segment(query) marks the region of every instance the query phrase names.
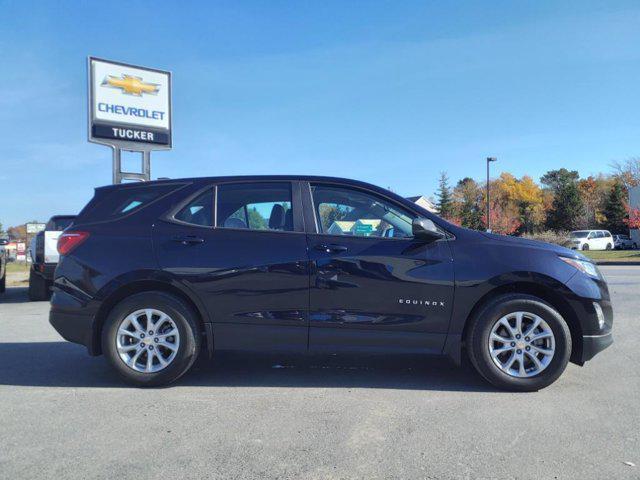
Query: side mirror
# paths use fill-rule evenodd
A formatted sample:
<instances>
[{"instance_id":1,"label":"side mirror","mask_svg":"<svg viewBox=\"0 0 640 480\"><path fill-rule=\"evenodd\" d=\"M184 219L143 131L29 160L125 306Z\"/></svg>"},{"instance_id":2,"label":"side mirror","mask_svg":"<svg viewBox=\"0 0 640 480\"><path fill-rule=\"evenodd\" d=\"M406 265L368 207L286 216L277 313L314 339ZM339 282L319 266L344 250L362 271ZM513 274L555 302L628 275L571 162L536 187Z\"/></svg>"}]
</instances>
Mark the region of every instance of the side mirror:
<instances>
[{"instance_id":1,"label":"side mirror","mask_svg":"<svg viewBox=\"0 0 640 480\"><path fill-rule=\"evenodd\" d=\"M440 239L444 238L445 236L436 226L432 220L425 218L415 218L412 223L412 232L415 238L427 242L433 242Z\"/></svg>"}]
</instances>

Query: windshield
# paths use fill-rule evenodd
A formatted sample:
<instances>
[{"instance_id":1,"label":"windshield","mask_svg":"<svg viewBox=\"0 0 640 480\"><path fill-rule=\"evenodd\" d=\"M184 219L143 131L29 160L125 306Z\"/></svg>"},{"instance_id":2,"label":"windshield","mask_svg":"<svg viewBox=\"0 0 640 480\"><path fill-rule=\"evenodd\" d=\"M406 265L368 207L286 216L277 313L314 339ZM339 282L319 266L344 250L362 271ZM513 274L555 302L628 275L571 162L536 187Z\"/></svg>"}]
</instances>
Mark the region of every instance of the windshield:
<instances>
[{"instance_id":1,"label":"windshield","mask_svg":"<svg viewBox=\"0 0 640 480\"><path fill-rule=\"evenodd\" d=\"M575 231L570 233L570 237L573 238L585 238L588 236L589 232L587 231Z\"/></svg>"}]
</instances>

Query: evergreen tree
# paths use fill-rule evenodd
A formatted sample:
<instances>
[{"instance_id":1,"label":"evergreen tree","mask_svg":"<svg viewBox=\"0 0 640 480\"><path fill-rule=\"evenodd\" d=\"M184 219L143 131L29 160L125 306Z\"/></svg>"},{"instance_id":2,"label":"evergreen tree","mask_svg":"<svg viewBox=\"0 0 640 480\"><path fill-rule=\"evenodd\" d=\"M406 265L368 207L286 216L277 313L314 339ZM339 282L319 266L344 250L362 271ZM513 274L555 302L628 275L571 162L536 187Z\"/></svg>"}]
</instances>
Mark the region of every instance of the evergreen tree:
<instances>
[{"instance_id":1,"label":"evergreen tree","mask_svg":"<svg viewBox=\"0 0 640 480\"><path fill-rule=\"evenodd\" d=\"M466 177L459 181L454 190L454 196L458 205L459 215L461 226L472 229L479 230L484 230L483 214L481 207L482 192L478 184L472 178Z\"/></svg>"},{"instance_id":2,"label":"evergreen tree","mask_svg":"<svg viewBox=\"0 0 640 480\"><path fill-rule=\"evenodd\" d=\"M555 193L568 183L577 182L579 178L579 175L577 171L570 171L565 168L560 168L562 169L549 171L541 177L540 182Z\"/></svg>"},{"instance_id":3,"label":"evergreen tree","mask_svg":"<svg viewBox=\"0 0 640 480\"><path fill-rule=\"evenodd\" d=\"M454 212L454 206L453 201L448 183L448 177L446 173L441 171L438 190L436 194L437 198L437 202L436 204L439 215L445 219L453 217Z\"/></svg>"},{"instance_id":4,"label":"evergreen tree","mask_svg":"<svg viewBox=\"0 0 640 480\"><path fill-rule=\"evenodd\" d=\"M625 194L624 189L621 183L616 181L611 189L607 198L606 199L603 211L605 217L604 228L615 234L616 233L620 233L627 232L628 228L625 222L627 216L627 212L625 206Z\"/></svg>"},{"instance_id":5,"label":"evergreen tree","mask_svg":"<svg viewBox=\"0 0 640 480\"><path fill-rule=\"evenodd\" d=\"M248 209L248 214L249 228L253 229L264 230L268 228L268 220L263 217L258 211L256 207L252 207L254 208Z\"/></svg>"},{"instance_id":6,"label":"evergreen tree","mask_svg":"<svg viewBox=\"0 0 640 480\"><path fill-rule=\"evenodd\" d=\"M551 208L547 215L547 227L555 231L568 230L574 230L579 228L581 222L584 214L584 207L576 181L571 179L566 178L559 183L555 192Z\"/></svg>"}]
</instances>

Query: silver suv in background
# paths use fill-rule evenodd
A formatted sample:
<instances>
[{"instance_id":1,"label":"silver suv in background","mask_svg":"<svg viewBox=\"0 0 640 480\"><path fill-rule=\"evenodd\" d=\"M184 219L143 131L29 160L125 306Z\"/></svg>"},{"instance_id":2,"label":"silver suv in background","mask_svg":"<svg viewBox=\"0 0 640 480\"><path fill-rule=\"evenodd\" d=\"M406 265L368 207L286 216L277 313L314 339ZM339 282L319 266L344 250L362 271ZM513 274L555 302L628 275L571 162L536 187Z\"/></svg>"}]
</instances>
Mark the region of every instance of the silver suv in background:
<instances>
[{"instance_id":1,"label":"silver suv in background","mask_svg":"<svg viewBox=\"0 0 640 480\"><path fill-rule=\"evenodd\" d=\"M627 235L621 234L613 235L614 243L614 248L619 250L628 249L637 249L638 247L636 243Z\"/></svg>"}]
</instances>

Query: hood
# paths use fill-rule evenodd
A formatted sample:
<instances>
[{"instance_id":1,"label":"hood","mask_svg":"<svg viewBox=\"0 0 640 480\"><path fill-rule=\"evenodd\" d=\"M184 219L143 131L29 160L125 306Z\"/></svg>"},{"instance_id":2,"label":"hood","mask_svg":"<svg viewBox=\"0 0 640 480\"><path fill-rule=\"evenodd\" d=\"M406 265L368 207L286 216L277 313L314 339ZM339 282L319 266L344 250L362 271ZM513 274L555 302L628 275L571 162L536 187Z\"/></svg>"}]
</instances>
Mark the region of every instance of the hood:
<instances>
[{"instance_id":1,"label":"hood","mask_svg":"<svg viewBox=\"0 0 640 480\"><path fill-rule=\"evenodd\" d=\"M500 242L511 245L535 248L543 250L551 251L559 255L566 257L589 261L591 262L591 260L580 253L574 250L554 244L533 240L517 237L496 234L484 232L477 232L481 235L494 241Z\"/></svg>"}]
</instances>

